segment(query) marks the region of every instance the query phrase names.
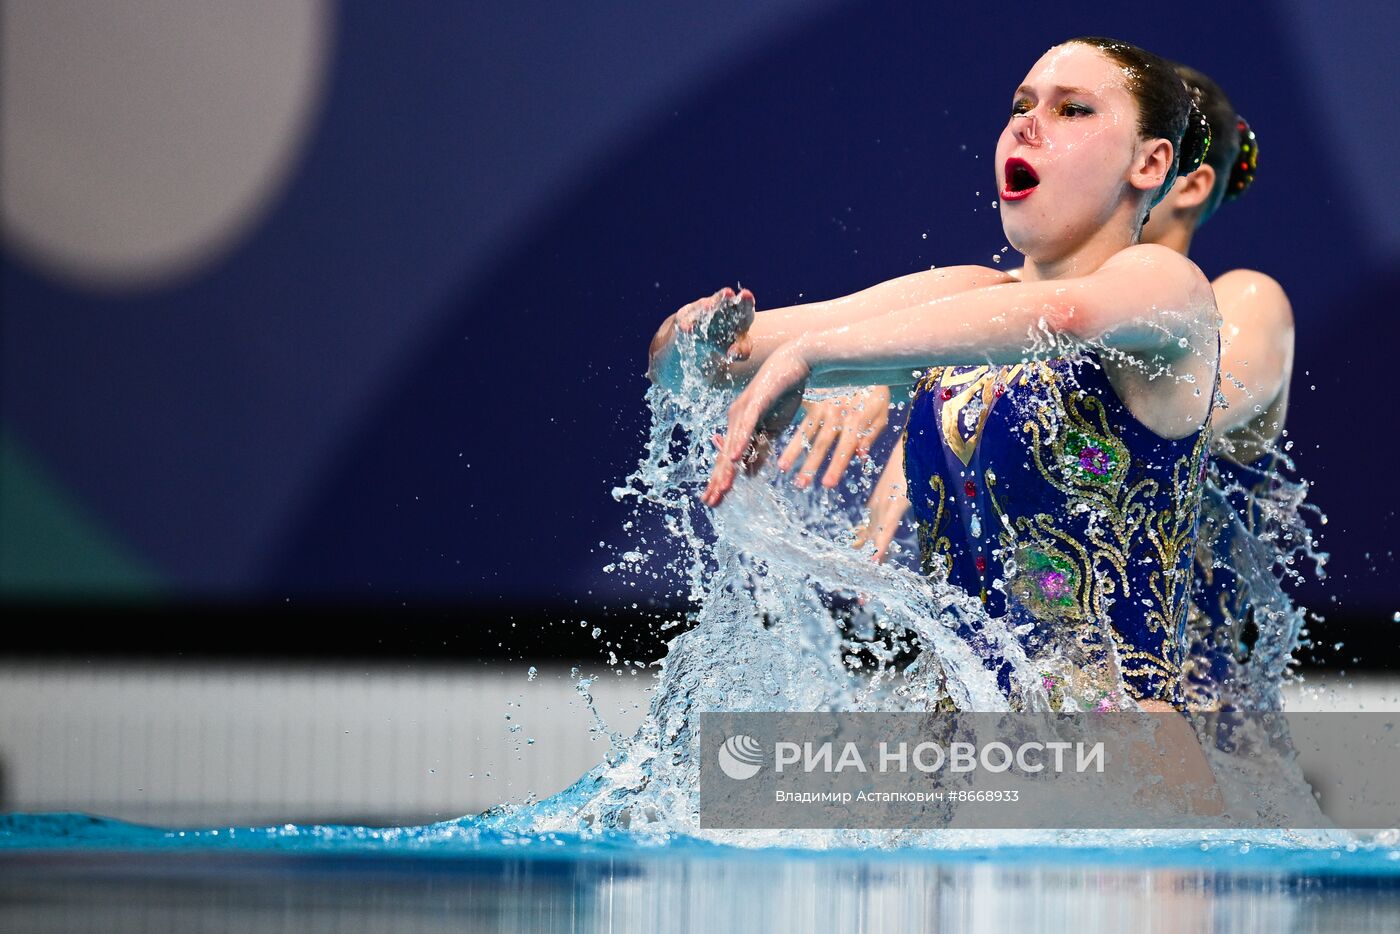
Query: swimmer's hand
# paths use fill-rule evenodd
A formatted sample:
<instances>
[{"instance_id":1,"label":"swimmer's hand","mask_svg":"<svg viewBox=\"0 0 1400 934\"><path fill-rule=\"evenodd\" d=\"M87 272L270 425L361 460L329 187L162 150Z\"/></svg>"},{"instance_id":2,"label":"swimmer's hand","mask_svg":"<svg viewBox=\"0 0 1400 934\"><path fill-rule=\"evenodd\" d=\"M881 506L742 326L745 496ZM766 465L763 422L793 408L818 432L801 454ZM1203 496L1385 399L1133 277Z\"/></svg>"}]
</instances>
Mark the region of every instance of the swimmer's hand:
<instances>
[{"instance_id":1,"label":"swimmer's hand","mask_svg":"<svg viewBox=\"0 0 1400 934\"><path fill-rule=\"evenodd\" d=\"M755 296L747 289L736 290L725 287L712 295L687 304L667 318L653 338L649 350L648 378L677 392L683 383L682 355L692 353L698 361L700 373L713 385L720 383L727 374L727 364L747 359L752 351L748 331L754 320Z\"/></svg>"},{"instance_id":2,"label":"swimmer's hand","mask_svg":"<svg viewBox=\"0 0 1400 934\"><path fill-rule=\"evenodd\" d=\"M849 394L818 401L803 401L804 419L776 464L781 471L788 471L806 453L802 466L793 482L799 489L808 487L829 451L831 459L820 481L824 487L831 488L837 484L855 456L868 457L871 445L888 424L890 393L888 387L877 386L855 390Z\"/></svg>"},{"instance_id":3,"label":"swimmer's hand","mask_svg":"<svg viewBox=\"0 0 1400 934\"><path fill-rule=\"evenodd\" d=\"M875 546L874 556L875 562L883 562L900 525L901 520L911 505L907 495L902 445L897 444L868 502L868 518L865 524L857 530L852 546L859 549L872 542Z\"/></svg>"},{"instance_id":4,"label":"swimmer's hand","mask_svg":"<svg viewBox=\"0 0 1400 934\"><path fill-rule=\"evenodd\" d=\"M811 375L811 368L806 358L803 342L799 339L784 344L770 355L751 382L730 407L727 433L722 437L716 434L715 442L719 448L713 473L701 499L712 508L718 506L732 487L737 472L741 469L750 474L758 470L771 452L774 441L791 422L800 405L802 393Z\"/></svg>"}]
</instances>

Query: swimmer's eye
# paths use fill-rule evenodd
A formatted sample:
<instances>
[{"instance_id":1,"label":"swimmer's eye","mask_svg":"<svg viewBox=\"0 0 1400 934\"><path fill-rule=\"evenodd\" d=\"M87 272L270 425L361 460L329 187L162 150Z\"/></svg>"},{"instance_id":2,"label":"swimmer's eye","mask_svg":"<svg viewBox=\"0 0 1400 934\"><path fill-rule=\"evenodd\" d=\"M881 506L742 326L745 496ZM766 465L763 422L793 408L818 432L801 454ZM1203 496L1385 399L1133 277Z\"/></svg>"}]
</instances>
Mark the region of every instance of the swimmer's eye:
<instances>
[{"instance_id":1,"label":"swimmer's eye","mask_svg":"<svg viewBox=\"0 0 1400 934\"><path fill-rule=\"evenodd\" d=\"M1061 111L1064 115L1073 117L1080 116L1092 115L1095 111L1083 105L1071 102L1066 102L1061 106Z\"/></svg>"},{"instance_id":2,"label":"swimmer's eye","mask_svg":"<svg viewBox=\"0 0 1400 934\"><path fill-rule=\"evenodd\" d=\"M1029 99L1023 98L1017 100L1013 105L1011 112L1012 117L1029 112L1033 106L1032 102Z\"/></svg>"}]
</instances>

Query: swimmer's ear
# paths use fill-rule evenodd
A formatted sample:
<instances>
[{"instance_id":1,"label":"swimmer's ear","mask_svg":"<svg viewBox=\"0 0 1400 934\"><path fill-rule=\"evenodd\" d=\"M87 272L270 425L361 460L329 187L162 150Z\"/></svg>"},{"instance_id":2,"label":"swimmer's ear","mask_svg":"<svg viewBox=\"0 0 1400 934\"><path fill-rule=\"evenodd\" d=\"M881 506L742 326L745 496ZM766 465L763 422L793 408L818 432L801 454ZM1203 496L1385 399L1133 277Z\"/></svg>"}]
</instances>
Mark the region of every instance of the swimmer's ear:
<instances>
[{"instance_id":1,"label":"swimmer's ear","mask_svg":"<svg viewBox=\"0 0 1400 934\"><path fill-rule=\"evenodd\" d=\"M1135 188L1141 191L1155 192L1162 187L1175 164L1175 149L1171 141L1164 138L1156 138L1141 141L1129 174L1129 182Z\"/></svg>"},{"instance_id":2,"label":"swimmer's ear","mask_svg":"<svg viewBox=\"0 0 1400 934\"><path fill-rule=\"evenodd\" d=\"M1175 204L1179 209L1187 210L1199 207L1208 201L1214 189L1216 178L1215 168L1207 164L1203 164L1198 168L1182 178L1174 194Z\"/></svg>"}]
</instances>

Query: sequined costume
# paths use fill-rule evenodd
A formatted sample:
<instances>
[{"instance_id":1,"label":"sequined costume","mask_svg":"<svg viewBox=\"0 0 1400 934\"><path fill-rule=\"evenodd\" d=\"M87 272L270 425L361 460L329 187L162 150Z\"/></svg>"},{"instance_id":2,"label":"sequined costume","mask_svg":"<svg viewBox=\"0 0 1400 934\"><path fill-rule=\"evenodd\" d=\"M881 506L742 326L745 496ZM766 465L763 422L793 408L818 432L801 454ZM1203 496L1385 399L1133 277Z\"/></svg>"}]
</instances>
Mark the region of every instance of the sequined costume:
<instances>
[{"instance_id":1,"label":"sequined costume","mask_svg":"<svg viewBox=\"0 0 1400 934\"><path fill-rule=\"evenodd\" d=\"M1005 617L1056 702L1069 695L1079 705L1111 701L1121 683L1132 698L1184 703L1180 677L1186 649L1186 616L1209 435L1208 427L1178 440L1164 439L1138 421L1121 403L1096 355L1087 353L1077 360L1060 359L1007 366L947 366L930 369L917 385L905 434L906 477L919 537L921 565L927 575L945 571L949 581L981 599L991 617ZM1013 693L1011 665L995 651L984 651L984 665L996 672L1003 691ZM978 648L978 633L964 623L964 635Z\"/></svg>"}]
</instances>

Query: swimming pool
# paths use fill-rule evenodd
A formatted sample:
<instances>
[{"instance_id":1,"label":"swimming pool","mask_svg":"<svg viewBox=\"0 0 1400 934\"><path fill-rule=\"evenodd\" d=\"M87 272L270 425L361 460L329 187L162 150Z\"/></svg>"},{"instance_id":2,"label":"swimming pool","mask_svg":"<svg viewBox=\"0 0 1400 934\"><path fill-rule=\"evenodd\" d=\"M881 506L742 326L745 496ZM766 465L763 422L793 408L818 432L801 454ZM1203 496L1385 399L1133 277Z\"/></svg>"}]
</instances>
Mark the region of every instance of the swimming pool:
<instances>
[{"instance_id":1,"label":"swimming pool","mask_svg":"<svg viewBox=\"0 0 1400 934\"><path fill-rule=\"evenodd\" d=\"M172 832L79 815L11 815L0 820L0 930L446 931L785 930L1112 931L1288 931L1395 930L1400 921L1400 851L1358 843L1321 847L1219 840L1204 844L1160 846L1018 846L869 850L743 849L680 836L521 834L491 830L472 818L415 828L281 827Z\"/></svg>"}]
</instances>

